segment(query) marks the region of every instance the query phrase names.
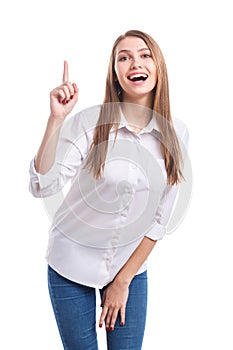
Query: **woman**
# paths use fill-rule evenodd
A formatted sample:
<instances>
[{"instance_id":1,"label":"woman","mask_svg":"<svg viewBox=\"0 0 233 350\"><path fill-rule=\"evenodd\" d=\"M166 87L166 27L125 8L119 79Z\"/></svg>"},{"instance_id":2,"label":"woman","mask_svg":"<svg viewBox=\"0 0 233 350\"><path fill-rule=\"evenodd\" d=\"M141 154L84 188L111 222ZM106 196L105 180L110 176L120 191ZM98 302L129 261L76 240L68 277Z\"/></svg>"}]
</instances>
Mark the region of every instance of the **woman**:
<instances>
[{"instance_id":1,"label":"woman","mask_svg":"<svg viewBox=\"0 0 233 350\"><path fill-rule=\"evenodd\" d=\"M34 196L46 198L59 192L70 179L71 186L65 198L57 210L51 228L47 254L49 291L64 349L98 350L95 322L96 303L95 294L96 288L100 290L102 310L99 321L99 328L105 324L108 350L126 349L139 350L142 346L146 318L147 296L147 278L146 261L157 241L163 238L182 177L182 144L186 148L188 132L184 124L171 118L167 75L165 62L160 49L154 40L147 34L140 31L132 30L119 37L114 44L107 74L105 98L103 105L88 109L64 121L75 105L78 99L78 89L75 83L70 83L68 75L68 63L64 62L63 83L50 93L50 104L51 112L41 145L30 169L31 176L30 189Z\"/></svg>"}]
</instances>

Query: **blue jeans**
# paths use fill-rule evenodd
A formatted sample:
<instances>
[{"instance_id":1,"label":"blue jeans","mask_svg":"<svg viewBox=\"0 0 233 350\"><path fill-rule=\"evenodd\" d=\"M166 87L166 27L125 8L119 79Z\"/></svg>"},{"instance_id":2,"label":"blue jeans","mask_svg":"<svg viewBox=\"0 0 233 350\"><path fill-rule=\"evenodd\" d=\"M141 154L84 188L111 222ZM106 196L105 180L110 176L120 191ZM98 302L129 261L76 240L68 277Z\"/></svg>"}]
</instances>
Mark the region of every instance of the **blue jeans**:
<instances>
[{"instance_id":1,"label":"blue jeans","mask_svg":"<svg viewBox=\"0 0 233 350\"><path fill-rule=\"evenodd\" d=\"M48 284L50 296L55 316L62 341L65 350L98 350L97 334L96 329L96 292L95 288L88 287L71 281L63 277L56 272L49 266L48 269ZM129 295L126 307L126 317L124 326L120 326L120 319L118 315L114 330L110 332L106 332L108 350L141 350L145 327L147 303L147 271L135 276L130 285L129 290ZM104 290L100 290L101 296Z\"/></svg>"}]
</instances>

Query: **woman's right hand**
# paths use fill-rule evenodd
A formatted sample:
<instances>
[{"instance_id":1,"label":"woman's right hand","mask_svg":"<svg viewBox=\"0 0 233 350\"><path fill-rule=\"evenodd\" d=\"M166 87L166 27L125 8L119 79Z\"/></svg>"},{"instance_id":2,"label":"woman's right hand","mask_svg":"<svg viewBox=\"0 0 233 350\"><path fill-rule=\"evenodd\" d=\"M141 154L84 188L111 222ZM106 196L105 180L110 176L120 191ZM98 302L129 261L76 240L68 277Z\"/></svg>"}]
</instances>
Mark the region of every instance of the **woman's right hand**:
<instances>
[{"instance_id":1,"label":"woman's right hand","mask_svg":"<svg viewBox=\"0 0 233 350\"><path fill-rule=\"evenodd\" d=\"M69 113L71 112L78 100L78 89L76 84L69 81L68 65L67 61L64 61L64 67L62 85L59 86L52 90L50 94L50 107L51 113L50 118L51 118L59 122L63 122Z\"/></svg>"}]
</instances>

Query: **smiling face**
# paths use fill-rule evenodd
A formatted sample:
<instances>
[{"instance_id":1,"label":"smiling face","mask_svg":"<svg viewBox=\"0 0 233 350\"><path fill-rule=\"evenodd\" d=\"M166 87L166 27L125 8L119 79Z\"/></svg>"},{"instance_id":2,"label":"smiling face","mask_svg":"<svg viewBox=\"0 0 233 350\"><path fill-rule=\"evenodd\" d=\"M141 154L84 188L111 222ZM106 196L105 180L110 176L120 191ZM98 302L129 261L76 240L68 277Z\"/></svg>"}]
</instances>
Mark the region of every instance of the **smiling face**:
<instances>
[{"instance_id":1,"label":"smiling face","mask_svg":"<svg viewBox=\"0 0 233 350\"><path fill-rule=\"evenodd\" d=\"M124 102L142 103L148 107L151 107L151 103L154 95L153 91L155 87L157 79L156 66L149 49L143 39L135 36L129 36L119 42L116 48L115 64L114 67L117 79L122 89L122 94Z\"/></svg>"}]
</instances>

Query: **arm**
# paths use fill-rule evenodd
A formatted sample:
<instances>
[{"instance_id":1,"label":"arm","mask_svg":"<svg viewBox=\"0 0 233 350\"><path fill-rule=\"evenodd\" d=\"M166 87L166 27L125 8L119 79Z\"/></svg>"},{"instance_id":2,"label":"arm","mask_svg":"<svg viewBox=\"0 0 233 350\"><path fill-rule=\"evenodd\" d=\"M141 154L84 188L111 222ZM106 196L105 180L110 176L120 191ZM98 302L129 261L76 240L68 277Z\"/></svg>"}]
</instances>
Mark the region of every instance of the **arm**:
<instances>
[{"instance_id":1,"label":"arm","mask_svg":"<svg viewBox=\"0 0 233 350\"><path fill-rule=\"evenodd\" d=\"M68 73L68 65L66 61L64 63L63 84L54 89L50 94L50 108L51 112L43 138L37 154L35 160L35 169L38 173L43 174L47 173L52 166L55 159L56 149L59 137L60 130L64 121L67 116L71 111L76 103L78 98L78 91L77 87L75 83L71 84L68 80L69 80Z\"/></svg>"},{"instance_id":2,"label":"arm","mask_svg":"<svg viewBox=\"0 0 233 350\"><path fill-rule=\"evenodd\" d=\"M38 173L42 174L46 174L49 171L53 164L55 159L56 150L60 132L62 126L62 122L58 121L51 115L48 120L46 129L40 146L36 156L35 159L34 166L35 164L35 169Z\"/></svg>"},{"instance_id":3,"label":"arm","mask_svg":"<svg viewBox=\"0 0 233 350\"><path fill-rule=\"evenodd\" d=\"M102 302L103 309L100 318L100 325L101 327L105 319L107 329L113 330L118 313L120 313L121 325L123 325L125 321L125 309L128 297L129 286L133 278L153 249L157 241L162 239L166 232L166 228L170 219L171 213L178 193L179 187L178 185L171 186L167 185L162 196L159 204L157 208L153 222L153 226L145 236L122 268L118 273L113 281L106 287ZM185 152L186 152L188 140L188 133L186 128L181 137Z\"/></svg>"},{"instance_id":4,"label":"arm","mask_svg":"<svg viewBox=\"0 0 233 350\"><path fill-rule=\"evenodd\" d=\"M123 326L125 322L125 309L128 297L129 286L133 278L136 274L139 269L147 258L153 249L157 241L144 237L139 245L132 254L126 263L121 269L116 276L112 283L109 284L105 291L102 302L102 312L100 318L99 325L101 328L105 319L106 325L106 330L113 330L117 316L119 311L120 313L121 325Z\"/></svg>"},{"instance_id":5,"label":"arm","mask_svg":"<svg viewBox=\"0 0 233 350\"><path fill-rule=\"evenodd\" d=\"M172 205L175 201L176 195L178 190L178 186L171 186L167 185L161 198L154 217L153 226L144 237L138 246L118 273L113 281L106 288L104 293L102 303L103 307L99 322L100 328L104 321L106 322L106 329L113 330L118 313L120 313L121 325L125 324L125 310L128 297L129 286L133 278L136 274L153 249L157 241L162 239L166 231L166 225L168 222L170 214L172 210Z\"/></svg>"},{"instance_id":6,"label":"arm","mask_svg":"<svg viewBox=\"0 0 233 350\"><path fill-rule=\"evenodd\" d=\"M114 280L116 284L129 286L133 278L146 260L153 249L157 241L155 241L149 238L145 237L144 237L139 245L135 250L128 260L127 262L118 273Z\"/></svg>"}]
</instances>

